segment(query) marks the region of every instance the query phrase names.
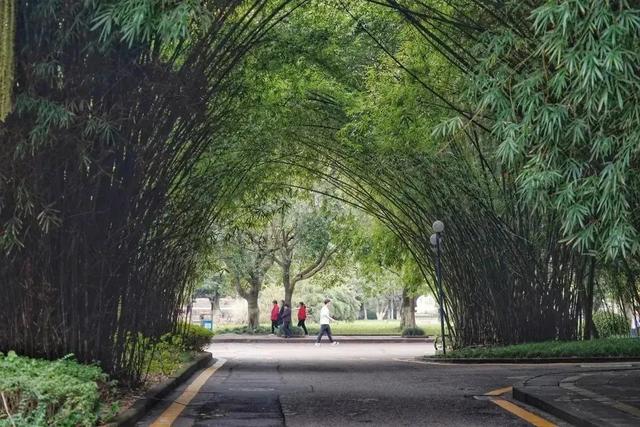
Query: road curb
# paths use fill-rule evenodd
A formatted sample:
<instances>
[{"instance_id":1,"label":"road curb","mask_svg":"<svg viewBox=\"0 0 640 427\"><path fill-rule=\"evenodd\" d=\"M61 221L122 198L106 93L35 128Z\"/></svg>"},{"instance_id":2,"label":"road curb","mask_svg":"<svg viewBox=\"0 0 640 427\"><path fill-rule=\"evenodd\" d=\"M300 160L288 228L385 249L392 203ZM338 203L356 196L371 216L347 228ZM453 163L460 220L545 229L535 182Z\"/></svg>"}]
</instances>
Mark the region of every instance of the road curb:
<instances>
[{"instance_id":1,"label":"road curb","mask_svg":"<svg viewBox=\"0 0 640 427\"><path fill-rule=\"evenodd\" d=\"M628 362L640 362L640 357L605 357L583 358L574 357L542 358L457 358L435 357L424 357L424 360L431 362L462 364L542 364L565 363L570 363L574 364L581 363L605 363Z\"/></svg>"},{"instance_id":2,"label":"road curb","mask_svg":"<svg viewBox=\"0 0 640 427\"><path fill-rule=\"evenodd\" d=\"M136 400L133 405L113 418L102 427L130 427L135 425L139 420L143 418L150 409L160 400L165 397L179 386L187 381L197 371L211 364L214 360L210 352L205 352L197 355L194 361L190 362L165 382L152 386L141 398Z\"/></svg>"},{"instance_id":3,"label":"road curb","mask_svg":"<svg viewBox=\"0 0 640 427\"><path fill-rule=\"evenodd\" d=\"M595 424L584 418L561 406L555 404L541 397L526 391L523 385L513 386L512 395L514 399L537 408L548 413L553 415L578 427L600 427L600 424Z\"/></svg>"}]
</instances>

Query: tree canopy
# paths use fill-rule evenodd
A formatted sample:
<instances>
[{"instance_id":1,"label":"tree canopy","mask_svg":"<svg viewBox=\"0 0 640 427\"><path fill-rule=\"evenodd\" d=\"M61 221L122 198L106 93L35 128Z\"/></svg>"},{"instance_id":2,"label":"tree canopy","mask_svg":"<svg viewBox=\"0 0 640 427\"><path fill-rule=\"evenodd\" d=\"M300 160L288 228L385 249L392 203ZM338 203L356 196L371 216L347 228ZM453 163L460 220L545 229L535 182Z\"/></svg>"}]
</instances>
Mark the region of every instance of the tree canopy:
<instances>
[{"instance_id":1,"label":"tree canopy","mask_svg":"<svg viewBox=\"0 0 640 427\"><path fill-rule=\"evenodd\" d=\"M122 0L65 2L12 0L0 7L0 118L0 207L0 302L13 301L1 310L0 351L14 349L24 354L51 357L74 353L82 361L98 360L110 372L136 381L144 367L140 347L180 326L180 311L210 270L212 258L235 278L235 290L255 300L270 270L279 266L284 295L290 299L298 281L342 295L344 317L353 317L361 289L400 286L406 307L419 292L434 292L434 259L429 240L435 219L445 222L443 255L446 319L455 346L590 337L597 297L618 299L622 308L639 307L640 239L638 235L638 47L640 12L633 1L570 0L566 2L357 0L236 0L168 2ZM328 279L340 269L353 280ZM250 302L256 323L257 304Z\"/></svg>"}]
</instances>

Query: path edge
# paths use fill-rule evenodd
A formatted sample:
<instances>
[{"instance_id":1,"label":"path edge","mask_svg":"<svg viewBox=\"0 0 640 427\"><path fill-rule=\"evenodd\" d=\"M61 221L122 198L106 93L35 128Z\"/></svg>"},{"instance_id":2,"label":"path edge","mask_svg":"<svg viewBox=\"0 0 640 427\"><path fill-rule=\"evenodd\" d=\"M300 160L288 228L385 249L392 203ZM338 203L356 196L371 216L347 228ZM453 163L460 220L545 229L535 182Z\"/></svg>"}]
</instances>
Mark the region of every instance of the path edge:
<instances>
[{"instance_id":1,"label":"path edge","mask_svg":"<svg viewBox=\"0 0 640 427\"><path fill-rule=\"evenodd\" d=\"M210 365L215 361L210 352L203 352L198 354L194 360L188 363L175 374L166 381L153 386L140 398L136 400L132 406L120 413L103 425L103 427L132 427L147 414L147 412L163 398L170 394L174 390L192 377L194 373Z\"/></svg>"},{"instance_id":2,"label":"path edge","mask_svg":"<svg viewBox=\"0 0 640 427\"><path fill-rule=\"evenodd\" d=\"M333 335L334 340L350 344L364 344L403 343L425 343L430 344L434 342L434 338L430 337L419 337L411 338L391 336L367 336L367 338L356 338L350 339L351 336L339 336ZM315 343L315 337L293 337L289 339L279 338L280 339L257 337L243 337L229 337L213 338L210 344L225 343L225 344L232 343L273 344L306 343Z\"/></svg>"},{"instance_id":3,"label":"path edge","mask_svg":"<svg viewBox=\"0 0 640 427\"><path fill-rule=\"evenodd\" d=\"M562 405L557 405L548 400L538 396L525 390L527 388L522 384L513 387L512 394L513 399L532 406L538 409L553 415L569 423L578 427L598 427L602 424L595 424L591 422L586 418L566 409Z\"/></svg>"},{"instance_id":4,"label":"path edge","mask_svg":"<svg viewBox=\"0 0 640 427\"><path fill-rule=\"evenodd\" d=\"M454 358L426 356L422 359L428 362L433 362L457 364L558 364L562 363L575 364L598 363L637 362L640 362L640 357L565 357L543 358Z\"/></svg>"}]
</instances>

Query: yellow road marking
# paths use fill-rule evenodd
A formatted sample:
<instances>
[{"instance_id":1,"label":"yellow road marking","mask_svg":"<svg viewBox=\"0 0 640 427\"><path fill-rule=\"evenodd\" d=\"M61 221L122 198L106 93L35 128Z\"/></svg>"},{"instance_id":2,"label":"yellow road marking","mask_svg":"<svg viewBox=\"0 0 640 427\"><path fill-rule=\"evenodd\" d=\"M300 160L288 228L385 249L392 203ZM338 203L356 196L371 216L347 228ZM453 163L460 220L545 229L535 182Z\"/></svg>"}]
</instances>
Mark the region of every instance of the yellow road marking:
<instances>
[{"instance_id":1,"label":"yellow road marking","mask_svg":"<svg viewBox=\"0 0 640 427\"><path fill-rule=\"evenodd\" d=\"M506 387L494 390L489 392L484 395L488 396L499 396L512 391L512 387L510 386L508 387Z\"/></svg>"},{"instance_id":2,"label":"yellow road marking","mask_svg":"<svg viewBox=\"0 0 640 427\"><path fill-rule=\"evenodd\" d=\"M490 400L495 404L524 420L536 427L557 427L557 425L535 414L530 412L519 406L498 396L501 396L512 391L512 387L508 386L487 392L484 396L491 396Z\"/></svg>"},{"instance_id":3,"label":"yellow road marking","mask_svg":"<svg viewBox=\"0 0 640 427\"><path fill-rule=\"evenodd\" d=\"M557 425L534 414L508 401L501 398L492 398L491 401L502 408L526 421L536 427L557 427Z\"/></svg>"},{"instance_id":4,"label":"yellow road marking","mask_svg":"<svg viewBox=\"0 0 640 427\"><path fill-rule=\"evenodd\" d=\"M151 427L166 427L171 426L174 421L180 416L184 409L197 394L201 388L206 382L219 368L223 366L226 360L221 358L216 361L216 363L201 373L169 407L151 424Z\"/></svg>"}]
</instances>

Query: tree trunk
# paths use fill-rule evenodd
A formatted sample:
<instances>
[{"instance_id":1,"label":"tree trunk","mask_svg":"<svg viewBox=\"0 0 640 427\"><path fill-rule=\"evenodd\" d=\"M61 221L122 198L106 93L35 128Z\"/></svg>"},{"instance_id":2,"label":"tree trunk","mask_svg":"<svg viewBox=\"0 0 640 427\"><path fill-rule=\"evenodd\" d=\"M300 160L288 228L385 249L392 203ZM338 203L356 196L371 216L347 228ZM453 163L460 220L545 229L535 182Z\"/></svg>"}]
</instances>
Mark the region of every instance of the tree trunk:
<instances>
[{"instance_id":1,"label":"tree trunk","mask_svg":"<svg viewBox=\"0 0 640 427\"><path fill-rule=\"evenodd\" d=\"M292 297L294 289L294 286L292 285L288 285L290 286L285 286L285 294L284 299L287 304L289 304L289 307L293 307L292 302Z\"/></svg>"},{"instance_id":2,"label":"tree trunk","mask_svg":"<svg viewBox=\"0 0 640 427\"><path fill-rule=\"evenodd\" d=\"M367 301L363 299L362 304L363 314L363 318L364 320L368 320L367 313L366 302Z\"/></svg>"},{"instance_id":3,"label":"tree trunk","mask_svg":"<svg viewBox=\"0 0 640 427\"><path fill-rule=\"evenodd\" d=\"M210 314L212 328L213 330L214 320L214 305L212 301L210 299L211 303Z\"/></svg>"},{"instance_id":4,"label":"tree trunk","mask_svg":"<svg viewBox=\"0 0 640 427\"><path fill-rule=\"evenodd\" d=\"M284 261L281 267L282 269L282 281L285 293L284 297L285 303L289 304L289 307L293 307L292 304L292 297L295 285L295 283L292 283L290 270L291 270L291 261Z\"/></svg>"},{"instance_id":5,"label":"tree trunk","mask_svg":"<svg viewBox=\"0 0 640 427\"><path fill-rule=\"evenodd\" d=\"M410 295L406 289L403 289L401 310L400 317L400 325L401 329L409 327L416 327L415 316L415 308L416 298Z\"/></svg>"},{"instance_id":6,"label":"tree trunk","mask_svg":"<svg viewBox=\"0 0 640 427\"><path fill-rule=\"evenodd\" d=\"M595 271L596 261L593 257L589 269L589 275L586 292L586 298L584 306L584 324L583 339L587 340L592 338L594 334L593 315L593 308L595 276Z\"/></svg>"},{"instance_id":7,"label":"tree trunk","mask_svg":"<svg viewBox=\"0 0 640 427\"><path fill-rule=\"evenodd\" d=\"M385 300L385 304L380 305L380 301L377 297L376 302L376 316L377 320L383 320L387 312L388 308L388 306Z\"/></svg>"},{"instance_id":8,"label":"tree trunk","mask_svg":"<svg viewBox=\"0 0 640 427\"><path fill-rule=\"evenodd\" d=\"M252 329L256 329L259 325L259 316L260 312L258 302L258 293L251 292L247 295L246 299L248 303L248 326Z\"/></svg>"},{"instance_id":9,"label":"tree trunk","mask_svg":"<svg viewBox=\"0 0 640 427\"><path fill-rule=\"evenodd\" d=\"M219 312L221 311L220 306L220 296L217 292L210 300L211 300L212 307L212 311L216 311Z\"/></svg>"}]
</instances>

